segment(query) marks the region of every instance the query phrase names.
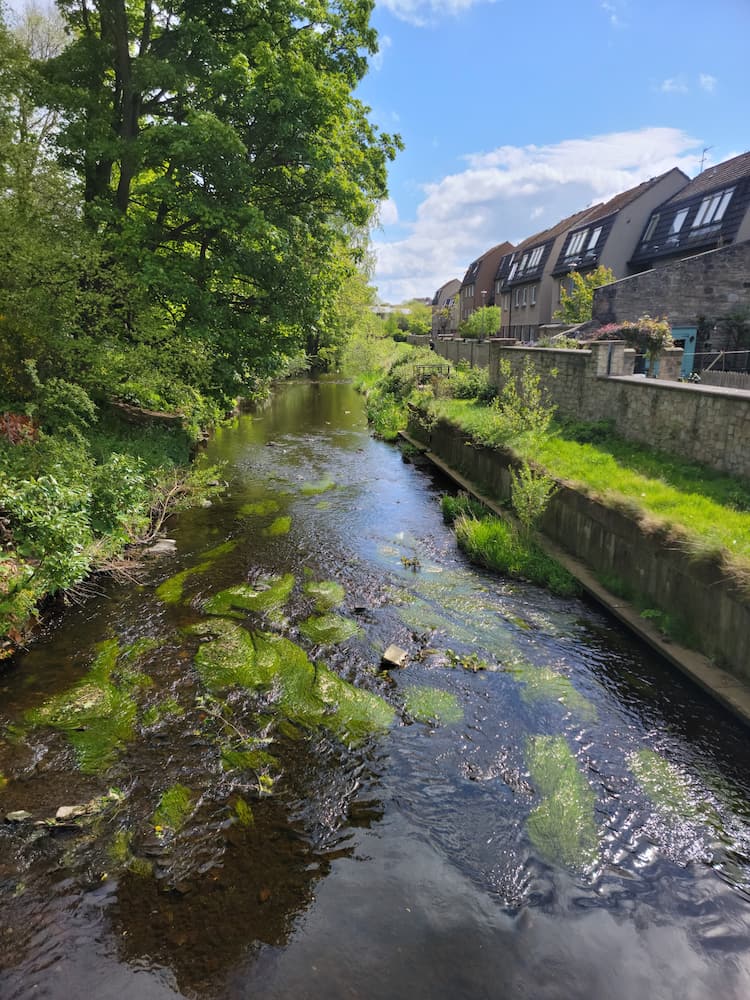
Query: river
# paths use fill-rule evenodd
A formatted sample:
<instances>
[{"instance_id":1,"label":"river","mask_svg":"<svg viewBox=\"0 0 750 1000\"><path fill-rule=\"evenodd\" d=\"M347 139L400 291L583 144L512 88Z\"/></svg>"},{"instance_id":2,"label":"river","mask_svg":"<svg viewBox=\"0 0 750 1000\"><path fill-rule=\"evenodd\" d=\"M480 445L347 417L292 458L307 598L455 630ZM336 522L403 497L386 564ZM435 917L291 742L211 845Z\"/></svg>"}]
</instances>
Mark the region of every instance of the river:
<instances>
[{"instance_id":1,"label":"river","mask_svg":"<svg viewBox=\"0 0 750 1000\"><path fill-rule=\"evenodd\" d=\"M361 399L345 382L301 380L280 387L268 406L216 431L204 460L223 463L229 489L213 506L181 513L170 527L176 551L148 561L140 581L96 587L50 622L32 648L3 669L0 686L0 995L4 998L410 998L639 998L745 998L750 996L750 775L747 730L593 605L483 573L465 562L441 516L438 498L452 487L431 469L369 436ZM410 654L405 669L380 672L380 656L392 642Z\"/></svg>"}]
</instances>

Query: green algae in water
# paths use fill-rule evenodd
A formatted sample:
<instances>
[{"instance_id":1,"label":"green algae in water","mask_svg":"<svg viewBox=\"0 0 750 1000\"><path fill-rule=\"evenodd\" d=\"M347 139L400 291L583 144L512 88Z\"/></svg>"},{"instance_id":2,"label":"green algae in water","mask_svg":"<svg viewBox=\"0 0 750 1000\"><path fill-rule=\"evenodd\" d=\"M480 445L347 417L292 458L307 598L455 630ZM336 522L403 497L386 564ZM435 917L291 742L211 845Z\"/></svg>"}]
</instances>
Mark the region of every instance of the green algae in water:
<instances>
[{"instance_id":1,"label":"green algae in water","mask_svg":"<svg viewBox=\"0 0 750 1000\"><path fill-rule=\"evenodd\" d=\"M249 633L241 627L227 621L208 623L199 630L213 636L212 640L201 645L196 656L196 667L205 686L213 692L236 686L255 691L273 691L275 698L275 710L286 722L309 729L324 727L347 742L357 742L371 734L387 730L393 722L395 715L393 708L379 696L351 685L323 665L314 666L303 649L284 637Z\"/></svg>"},{"instance_id":2,"label":"green algae in water","mask_svg":"<svg viewBox=\"0 0 750 1000\"><path fill-rule=\"evenodd\" d=\"M252 809L245 799L239 796L234 805L234 814L238 822L243 826L248 828L254 826L255 822L254 815Z\"/></svg>"},{"instance_id":3,"label":"green algae in water","mask_svg":"<svg viewBox=\"0 0 750 1000\"><path fill-rule=\"evenodd\" d=\"M594 815L595 795L578 768L576 760L564 737L536 736L528 740L526 746L526 760L533 781L543 800L530 814L527 823L529 837L540 855L548 861L560 863L569 868L582 868L592 865L598 856L598 837Z\"/></svg>"},{"instance_id":4,"label":"green algae in water","mask_svg":"<svg viewBox=\"0 0 750 1000\"><path fill-rule=\"evenodd\" d=\"M280 506L276 500L268 498L263 500L247 503L240 507L239 513L244 516L266 516L279 512Z\"/></svg>"},{"instance_id":5,"label":"green algae in water","mask_svg":"<svg viewBox=\"0 0 750 1000\"><path fill-rule=\"evenodd\" d=\"M673 764L659 754L644 747L630 756L627 763L648 797L658 809L676 816L682 819L695 817L699 811L697 807L688 782Z\"/></svg>"},{"instance_id":6,"label":"green algae in water","mask_svg":"<svg viewBox=\"0 0 750 1000\"><path fill-rule=\"evenodd\" d=\"M320 501L316 504L314 509L320 511L324 511L330 509L332 505L330 501L324 500Z\"/></svg>"},{"instance_id":7,"label":"green algae in water","mask_svg":"<svg viewBox=\"0 0 750 1000\"><path fill-rule=\"evenodd\" d=\"M190 789L181 784L177 783L164 792L161 797L157 808L152 817L154 827L168 828L175 831L179 830L187 820L193 808L193 794Z\"/></svg>"},{"instance_id":8,"label":"green algae in water","mask_svg":"<svg viewBox=\"0 0 750 1000\"><path fill-rule=\"evenodd\" d=\"M302 485L300 492L306 496L312 496L321 494L335 488L335 482L326 478L313 482L307 482Z\"/></svg>"},{"instance_id":9,"label":"green algae in water","mask_svg":"<svg viewBox=\"0 0 750 1000\"><path fill-rule=\"evenodd\" d=\"M134 666L149 653L161 647L164 642L160 639L152 637L144 637L135 641L128 646L123 648L119 655L119 661L122 666Z\"/></svg>"},{"instance_id":10,"label":"green algae in water","mask_svg":"<svg viewBox=\"0 0 750 1000\"><path fill-rule=\"evenodd\" d=\"M417 721L429 724L433 723L449 725L462 721L464 717L464 712L455 695L446 690L430 687L415 686L406 688L404 694L405 708L409 715Z\"/></svg>"},{"instance_id":11,"label":"green algae in water","mask_svg":"<svg viewBox=\"0 0 750 1000\"><path fill-rule=\"evenodd\" d=\"M337 644L342 643L355 636L363 634L361 628L354 622L334 613L327 613L319 616L312 616L300 625L300 632L311 642L317 645Z\"/></svg>"},{"instance_id":12,"label":"green algae in water","mask_svg":"<svg viewBox=\"0 0 750 1000\"><path fill-rule=\"evenodd\" d=\"M211 563L217 560L223 556L232 552L238 545L239 539L229 539L202 554L201 558L203 562Z\"/></svg>"},{"instance_id":13,"label":"green algae in water","mask_svg":"<svg viewBox=\"0 0 750 1000\"><path fill-rule=\"evenodd\" d=\"M328 610L343 602L345 595L345 590L339 583L332 581L324 581L316 583L312 582L305 584L304 588L304 593L313 599L315 603L316 610L323 612Z\"/></svg>"},{"instance_id":14,"label":"green algae in water","mask_svg":"<svg viewBox=\"0 0 750 1000\"><path fill-rule=\"evenodd\" d=\"M107 768L113 761L119 748L133 737L137 710L131 691L121 689L112 682L111 676L116 666L119 649L117 640L108 640L97 647L99 652L87 675L69 690L53 697L41 707L28 713L27 718L32 725L46 725L64 732L76 752L79 768L85 773L97 773Z\"/></svg>"},{"instance_id":15,"label":"green algae in water","mask_svg":"<svg viewBox=\"0 0 750 1000\"><path fill-rule=\"evenodd\" d=\"M585 721L596 721L598 712L594 704L576 690L569 678L545 667L535 667L527 662L510 668L510 672L523 684L522 697L526 703L537 703L541 701L558 701Z\"/></svg>"},{"instance_id":16,"label":"green algae in water","mask_svg":"<svg viewBox=\"0 0 750 1000\"><path fill-rule=\"evenodd\" d=\"M221 754L222 767L225 771L232 770L250 770L256 772L260 772L267 768L277 769L279 765L278 759L266 751L258 748L246 749L235 749L228 747L222 749Z\"/></svg>"},{"instance_id":17,"label":"green algae in water","mask_svg":"<svg viewBox=\"0 0 750 1000\"><path fill-rule=\"evenodd\" d=\"M280 610L287 602L295 584L294 574L286 574L280 577L271 577L261 587L242 584L220 591L205 602L204 608L208 613L226 617L244 617L235 608L262 613L268 613Z\"/></svg>"},{"instance_id":18,"label":"green algae in water","mask_svg":"<svg viewBox=\"0 0 750 1000\"><path fill-rule=\"evenodd\" d=\"M291 517L287 516L282 516L275 519L268 527L264 529L264 534L270 537L276 537L285 535L289 533L291 526Z\"/></svg>"},{"instance_id":19,"label":"green algae in water","mask_svg":"<svg viewBox=\"0 0 750 1000\"><path fill-rule=\"evenodd\" d=\"M172 697L161 700L150 706L143 714L141 722L144 727L149 727L155 725L163 719L170 716L176 718L184 715L184 710L179 704L176 699Z\"/></svg>"},{"instance_id":20,"label":"green algae in water","mask_svg":"<svg viewBox=\"0 0 750 1000\"><path fill-rule=\"evenodd\" d=\"M211 568L211 562L205 561L198 565L181 571L165 581L156 589L155 594L158 599L165 603L170 604L178 603L182 599L185 581L192 575L205 572Z\"/></svg>"}]
</instances>

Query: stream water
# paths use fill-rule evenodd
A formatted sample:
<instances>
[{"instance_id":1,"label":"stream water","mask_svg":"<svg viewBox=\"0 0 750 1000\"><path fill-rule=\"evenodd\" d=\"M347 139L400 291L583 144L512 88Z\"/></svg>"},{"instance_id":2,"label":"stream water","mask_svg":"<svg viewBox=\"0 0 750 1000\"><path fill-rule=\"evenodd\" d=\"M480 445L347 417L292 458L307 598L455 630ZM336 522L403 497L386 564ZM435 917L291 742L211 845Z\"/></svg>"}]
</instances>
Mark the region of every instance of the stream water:
<instances>
[{"instance_id":1,"label":"stream water","mask_svg":"<svg viewBox=\"0 0 750 1000\"><path fill-rule=\"evenodd\" d=\"M750 996L750 760L746 730L592 605L482 573L465 562L440 514L439 497L451 484L368 435L361 399L346 383L301 381L282 386L266 408L217 431L205 460L224 463L229 489L212 507L183 513L173 524L176 552L149 561L142 582L105 588L50 622L46 634L0 675L0 997L5 998L480 998L745 998ZM406 669L380 673L380 654L392 642L409 652Z\"/></svg>"}]
</instances>

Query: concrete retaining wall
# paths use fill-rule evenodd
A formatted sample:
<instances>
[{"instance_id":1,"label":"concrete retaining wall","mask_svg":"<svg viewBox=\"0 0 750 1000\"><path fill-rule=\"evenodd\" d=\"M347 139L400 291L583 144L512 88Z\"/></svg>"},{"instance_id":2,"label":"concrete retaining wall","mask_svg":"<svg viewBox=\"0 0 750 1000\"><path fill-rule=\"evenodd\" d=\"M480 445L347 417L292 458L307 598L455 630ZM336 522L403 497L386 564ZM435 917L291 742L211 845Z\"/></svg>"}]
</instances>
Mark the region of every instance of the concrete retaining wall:
<instances>
[{"instance_id":1,"label":"concrete retaining wall","mask_svg":"<svg viewBox=\"0 0 750 1000\"><path fill-rule=\"evenodd\" d=\"M702 651L738 678L750 682L750 597L742 593L722 572L716 560L697 561L684 551L675 540L661 532L644 531L634 516L604 506L564 486L553 497L541 525L543 533L602 577L615 578L632 591L646 604L688 624ZM489 496L501 501L509 499L511 457L501 452L473 444L464 432L441 420L429 433L413 420L408 430L449 466L474 483Z\"/></svg>"}]
</instances>

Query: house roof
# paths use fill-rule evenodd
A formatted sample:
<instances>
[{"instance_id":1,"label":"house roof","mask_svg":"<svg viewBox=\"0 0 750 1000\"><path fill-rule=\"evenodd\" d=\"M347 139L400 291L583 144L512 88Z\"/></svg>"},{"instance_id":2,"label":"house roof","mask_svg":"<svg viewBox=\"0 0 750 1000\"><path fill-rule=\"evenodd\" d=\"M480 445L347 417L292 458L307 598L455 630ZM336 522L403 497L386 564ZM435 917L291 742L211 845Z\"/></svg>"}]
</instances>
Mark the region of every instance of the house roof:
<instances>
[{"instance_id":1,"label":"house roof","mask_svg":"<svg viewBox=\"0 0 750 1000\"><path fill-rule=\"evenodd\" d=\"M750 208L750 151L704 171L652 213L631 259L631 265L641 269L650 266L652 261L661 258L688 256L734 242L740 226Z\"/></svg>"},{"instance_id":2,"label":"house roof","mask_svg":"<svg viewBox=\"0 0 750 1000\"><path fill-rule=\"evenodd\" d=\"M688 177L676 167L662 174L641 183L592 208L578 224L570 227L567 238L563 244L552 272L553 277L568 273L573 267L587 270L597 266L618 213L647 193L671 174L681 175L687 183ZM588 236L578 247L574 244L577 234L583 234Z\"/></svg>"},{"instance_id":3,"label":"house roof","mask_svg":"<svg viewBox=\"0 0 750 1000\"><path fill-rule=\"evenodd\" d=\"M479 274L483 264L492 259L496 259L514 249L510 242L505 242L494 246L486 251L474 261L470 265L465 274L462 283L462 287L475 283Z\"/></svg>"},{"instance_id":4,"label":"house roof","mask_svg":"<svg viewBox=\"0 0 750 1000\"><path fill-rule=\"evenodd\" d=\"M690 200L695 196L707 194L712 191L731 186L744 179L750 178L750 152L746 152L724 162L708 168L701 173L680 191L665 203L663 207L677 205Z\"/></svg>"},{"instance_id":5,"label":"house roof","mask_svg":"<svg viewBox=\"0 0 750 1000\"><path fill-rule=\"evenodd\" d=\"M458 279L452 279L445 283L436 291L431 303L433 307L443 307L449 299L457 293L461 286L461 281Z\"/></svg>"},{"instance_id":6,"label":"house roof","mask_svg":"<svg viewBox=\"0 0 750 1000\"><path fill-rule=\"evenodd\" d=\"M510 287L532 281L538 280L543 272L556 238L573 226L584 219L593 209L589 207L562 220L553 226L528 238L516 247L512 255L506 254L500 262L495 276L496 280L501 280L504 288ZM532 268L527 266L521 273L514 273L514 278L510 277L512 265L522 262L525 253L531 254L534 250L541 247L544 249Z\"/></svg>"}]
</instances>

